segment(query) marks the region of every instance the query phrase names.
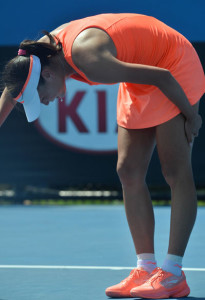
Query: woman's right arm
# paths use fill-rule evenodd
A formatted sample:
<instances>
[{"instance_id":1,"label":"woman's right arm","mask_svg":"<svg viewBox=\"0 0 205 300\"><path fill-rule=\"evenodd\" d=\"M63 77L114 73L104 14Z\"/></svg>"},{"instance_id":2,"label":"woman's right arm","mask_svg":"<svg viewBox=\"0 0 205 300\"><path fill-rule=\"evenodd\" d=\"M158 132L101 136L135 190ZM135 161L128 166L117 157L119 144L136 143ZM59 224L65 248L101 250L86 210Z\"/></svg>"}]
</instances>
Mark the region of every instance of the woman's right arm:
<instances>
[{"instance_id":1,"label":"woman's right arm","mask_svg":"<svg viewBox=\"0 0 205 300\"><path fill-rule=\"evenodd\" d=\"M7 88L5 88L1 96L0 101L0 127L3 124L7 117L10 113L16 104L16 103L11 96L8 91Z\"/></svg>"}]
</instances>

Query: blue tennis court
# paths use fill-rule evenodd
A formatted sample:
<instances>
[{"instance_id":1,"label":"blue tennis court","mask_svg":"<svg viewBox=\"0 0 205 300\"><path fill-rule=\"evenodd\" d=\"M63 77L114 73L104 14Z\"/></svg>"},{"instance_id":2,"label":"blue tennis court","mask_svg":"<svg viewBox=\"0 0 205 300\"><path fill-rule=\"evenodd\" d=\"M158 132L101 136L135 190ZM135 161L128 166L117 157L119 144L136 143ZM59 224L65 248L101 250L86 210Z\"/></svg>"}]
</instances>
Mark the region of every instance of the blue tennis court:
<instances>
[{"instance_id":1,"label":"blue tennis court","mask_svg":"<svg viewBox=\"0 0 205 300\"><path fill-rule=\"evenodd\" d=\"M0 208L0 234L1 238L0 257L0 300L61 300L74 299L79 300L108 299L104 292L107 287L116 283L125 278L136 264L136 258L123 207L122 205L114 206L86 205L88 206L56 206L52 207L28 206L4 206ZM205 299L205 247L204 243L205 237L205 208L201 207L198 210L198 217L184 258L183 265L191 291L189 299ZM167 250L169 227L170 207L155 207L156 225L156 236L155 240L157 261L159 266L161 265Z\"/></svg>"}]
</instances>

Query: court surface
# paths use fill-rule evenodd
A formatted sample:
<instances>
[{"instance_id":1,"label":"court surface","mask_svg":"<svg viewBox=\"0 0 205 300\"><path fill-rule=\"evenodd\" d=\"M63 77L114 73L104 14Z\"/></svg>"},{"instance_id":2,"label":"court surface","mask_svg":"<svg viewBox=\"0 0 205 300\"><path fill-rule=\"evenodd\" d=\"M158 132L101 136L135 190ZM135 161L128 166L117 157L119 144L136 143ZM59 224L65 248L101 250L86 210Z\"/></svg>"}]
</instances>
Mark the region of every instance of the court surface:
<instances>
[{"instance_id":1,"label":"court surface","mask_svg":"<svg viewBox=\"0 0 205 300\"><path fill-rule=\"evenodd\" d=\"M117 283L126 277L136 264L136 258L124 211L124 206L67 206L63 207L17 206L0 206L0 235L1 239L0 254L0 300L103 300L108 299L104 292L107 287ZM205 299L205 208L199 208L196 224L192 233L183 263L184 269L191 289L191 293L188 299ZM160 267L166 254L168 241L170 211L170 207L155 207L156 225L156 235L155 239L156 257Z\"/></svg>"}]
</instances>

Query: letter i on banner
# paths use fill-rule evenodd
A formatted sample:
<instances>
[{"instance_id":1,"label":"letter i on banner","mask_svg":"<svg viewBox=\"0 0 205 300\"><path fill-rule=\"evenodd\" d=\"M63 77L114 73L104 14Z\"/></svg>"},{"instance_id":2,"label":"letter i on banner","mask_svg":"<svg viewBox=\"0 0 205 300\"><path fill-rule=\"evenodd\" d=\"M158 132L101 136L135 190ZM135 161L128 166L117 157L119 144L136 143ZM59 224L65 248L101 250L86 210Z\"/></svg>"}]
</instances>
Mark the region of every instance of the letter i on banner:
<instances>
[{"instance_id":1,"label":"letter i on banner","mask_svg":"<svg viewBox=\"0 0 205 300\"><path fill-rule=\"evenodd\" d=\"M77 109L83 98L86 93L86 91L78 91L74 96L71 101L69 105L65 103L67 102L65 101L59 101L58 104L58 112L59 116L58 117L59 123L59 127L58 129L60 133L64 132L69 131L69 128L66 128L66 118L68 117L72 120L79 132L88 132L88 130L86 126L79 115L77 111Z\"/></svg>"}]
</instances>

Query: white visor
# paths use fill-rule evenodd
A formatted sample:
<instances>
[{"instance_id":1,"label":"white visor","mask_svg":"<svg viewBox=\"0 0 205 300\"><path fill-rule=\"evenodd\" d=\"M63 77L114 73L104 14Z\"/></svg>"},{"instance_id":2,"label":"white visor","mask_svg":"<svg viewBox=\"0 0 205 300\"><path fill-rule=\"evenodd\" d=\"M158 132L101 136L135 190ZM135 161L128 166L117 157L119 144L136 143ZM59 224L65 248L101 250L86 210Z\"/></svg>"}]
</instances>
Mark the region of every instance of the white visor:
<instances>
[{"instance_id":1,"label":"white visor","mask_svg":"<svg viewBox=\"0 0 205 300\"><path fill-rule=\"evenodd\" d=\"M30 63L29 72L25 83L23 87L23 88L19 94L14 100L23 104L23 105L28 122L32 122L36 120L39 117L40 113L41 104L39 96L37 89L40 77L41 71L41 66L40 59L36 56L31 54L30 59Z\"/></svg>"}]
</instances>

